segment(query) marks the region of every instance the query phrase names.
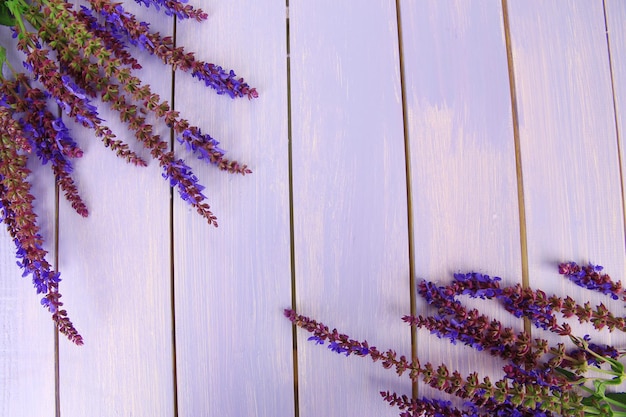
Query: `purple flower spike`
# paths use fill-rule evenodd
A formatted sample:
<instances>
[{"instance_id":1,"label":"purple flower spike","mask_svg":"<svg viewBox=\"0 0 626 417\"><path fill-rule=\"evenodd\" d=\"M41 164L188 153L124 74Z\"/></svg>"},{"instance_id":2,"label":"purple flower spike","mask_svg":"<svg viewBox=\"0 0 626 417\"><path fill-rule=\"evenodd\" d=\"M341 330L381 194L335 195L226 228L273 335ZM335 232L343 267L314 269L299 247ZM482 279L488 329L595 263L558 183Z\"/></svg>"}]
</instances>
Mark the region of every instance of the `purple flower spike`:
<instances>
[{"instance_id":1,"label":"purple flower spike","mask_svg":"<svg viewBox=\"0 0 626 417\"><path fill-rule=\"evenodd\" d=\"M613 281L608 274L601 274L603 267L598 265L594 265L590 263L586 266L580 266L574 262L568 262L559 264L559 273L566 276L567 278L578 286L609 295L612 299L617 300L621 297L626 301L621 283Z\"/></svg>"},{"instance_id":2,"label":"purple flower spike","mask_svg":"<svg viewBox=\"0 0 626 417\"><path fill-rule=\"evenodd\" d=\"M208 15L200 9L196 9L189 5L184 5L188 0L135 0L137 3L149 8L152 4L158 12L162 7L164 12L168 16L175 16L179 19L194 19L198 21L207 20Z\"/></svg>"}]
</instances>

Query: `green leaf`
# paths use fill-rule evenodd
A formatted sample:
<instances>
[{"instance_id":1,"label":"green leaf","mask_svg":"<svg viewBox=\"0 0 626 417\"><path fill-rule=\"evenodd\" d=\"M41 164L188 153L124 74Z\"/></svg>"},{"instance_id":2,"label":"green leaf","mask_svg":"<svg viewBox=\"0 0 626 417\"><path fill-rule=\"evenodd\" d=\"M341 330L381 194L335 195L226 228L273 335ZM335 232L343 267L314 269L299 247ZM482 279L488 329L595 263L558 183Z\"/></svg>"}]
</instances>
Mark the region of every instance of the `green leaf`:
<instances>
[{"instance_id":1,"label":"green leaf","mask_svg":"<svg viewBox=\"0 0 626 417\"><path fill-rule=\"evenodd\" d=\"M605 397L605 393L607 380L594 380L593 383L595 391L596 396L600 397L601 398Z\"/></svg>"},{"instance_id":2,"label":"green leaf","mask_svg":"<svg viewBox=\"0 0 626 417\"><path fill-rule=\"evenodd\" d=\"M22 15L28 10L28 6L24 0L4 0L3 5L9 12L14 19L16 24L18 25L21 32L20 36L27 32L23 21L22 20Z\"/></svg>"},{"instance_id":3,"label":"green leaf","mask_svg":"<svg viewBox=\"0 0 626 417\"><path fill-rule=\"evenodd\" d=\"M14 26L16 21L15 20L15 19L9 10L6 6L4 2L3 2L1 3L0 4L0 25L9 26Z\"/></svg>"},{"instance_id":4,"label":"green leaf","mask_svg":"<svg viewBox=\"0 0 626 417\"><path fill-rule=\"evenodd\" d=\"M575 381L580 378L574 373L566 369L560 367L556 367L555 370L565 376L568 380L573 381Z\"/></svg>"},{"instance_id":5,"label":"green leaf","mask_svg":"<svg viewBox=\"0 0 626 417\"><path fill-rule=\"evenodd\" d=\"M611 399L618 403L620 403L622 408L626 409L626 393L622 392L618 392L620 393L608 393L607 392L606 397Z\"/></svg>"},{"instance_id":6,"label":"green leaf","mask_svg":"<svg viewBox=\"0 0 626 417\"><path fill-rule=\"evenodd\" d=\"M623 381L623 377L616 377L609 380L605 380L605 384L608 385L620 385Z\"/></svg>"},{"instance_id":7,"label":"green leaf","mask_svg":"<svg viewBox=\"0 0 626 417\"><path fill-rule=\"evenodd\" d=\"M594 407L597 405L598 401L601 401L601 398L595 395L591 395L591 396L586 397L581 400L581 404L584 404L582 405L590 407Z\"/></svg>"},{"instance_id":8,"label":"green leaf","mask_svg":"<svg viewBox=\"0 0 626 417\"><path fill-rule=\"evenodd\" d=\"M6 59L6 49L2 46L0 46L0 79L4 78L3 77L3 73L4 65L7 60Z\"/></svg>"},{"instance_id":9,"label":"green leaf","mask_svg":"<svg viewBox=\"0 0 626 417\"><path fill-rule=\"evenodd\" d=\"M611 364L611 369L619 375L623 377L624 373L624 365L620 362L612 358L606 356L605 360Z\"/></svg>"}]
</instances>

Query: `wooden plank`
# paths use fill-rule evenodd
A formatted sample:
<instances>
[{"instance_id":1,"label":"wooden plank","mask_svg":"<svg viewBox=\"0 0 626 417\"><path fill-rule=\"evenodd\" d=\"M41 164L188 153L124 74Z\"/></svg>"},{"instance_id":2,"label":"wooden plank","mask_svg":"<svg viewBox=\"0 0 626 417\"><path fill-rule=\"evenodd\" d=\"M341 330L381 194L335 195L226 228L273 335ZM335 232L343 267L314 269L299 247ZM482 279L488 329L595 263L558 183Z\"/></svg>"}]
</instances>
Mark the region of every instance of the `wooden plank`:
<instances>
[{"instance_id":1,"label":"wooden plank","mask_svg":"<svg viewBox=\"0 0 626 417\"><path fill-rule=\"evenodd\" d=\"M619 136L619 143L621 159L622 179L622 188L624 185L624 176L626 172L626 158L624 158L626 150L625 138L626 132L626 3L620 1L608 0L606 4L607 34L609 42L612 71L612 75L614 99L616 114L616 125ZM623 199L623 205L626 201Z\"/></svg>"},{"instance_id":2,"label":"wooden plank","mask_svg":"<svg viewBox=\"0 0 626 417\"><path fill-rule=\"evenodd\" d=\"M53 416L55 408L54 341L54 326L49 314L41 305L39 301L41 297L32 286L30 277L22 278L22 271L16 264L15 252L16 248L3 223L0 233L0 299L0 321L2 328L0 335L0 415L18 415L26 417ZM48 167L38 167L30 162L29 167L37 177L32 193L36 197L35 210L38 215L38 223L46 243L45 249L49 251L47 259L54 262L54 180Z\"/></svg>"},{"instance_id":3,"label":"wooden plank","mask_svg":"<svg viewBox=\"0 0 626 417\"><path fill-rule=\"evenodd\" d=\"M294 237L297 308L300 313L321 320L358 340L365 339L380 349L392 348L410 357L410 330L399 318L410 311L408 239L403 122L395 1L384 0L368 2L367 7L348 2L291 0L289 4L290 30ZM410 395L412 383L375 363L355 357L346 358L307 341L309 335L299 331L297 351L300 416L361 415L397 415L377 394L384 389Z\"/></svg>"},{"instance_id":4,"label":"wooden plank","mask_svg":"<svg viewBox=\"0 0 626 417\"><path fill-rule=\"evenodd\" d=\"M41 295L37 295L31 277L21 278L23 272L16 264L16 247L3 222L0 226L0 303L0 325L3 329L0 333L0 415L7 416L17 415L26 417L53 416L55 411L54 338L54 325L49 314L40 304ZM54 218L55 212L54 177L49 166L42 167L34 153L27 166L32 172L30 179L32 185L31 192L35 197L34 208L45 244L44 248L49 252L47 258L50 263L54 263ZM11 46L15 43L8 28L3 26L0 30L0 38L7 51L7 58L15 68L20 68L24 56Z\"/></svg>"},{"instance_id":5,"label":"wooden plank","mask_svg":"<svg viewBox=\"0 0 626 417\"><path fill-rule=\"evenodd\" d=\"M603 265L608 273L619 279L625 268L622 196L606 35L602 1L584 2L552 2L513 0L509 2L510 28L519 110L521 150L522 154L530 285L564 296L569 295L580 301L590 300L594 305L608 298L576 287L559 277L555 271L559 262L573 260L582 263L591 262ZM571 320L580 336L591 333L588 326L578 326ZM603 332L600 337L608 343L616 339ZM619 315L622 306L613 306Z\"/></svg>"},{"instance_id":6,"label":"wooden plank","mask_svg":"<svg viewBox=\"0 0 626 417\"><path fill-rule=\"evenodd\" d=\"M176 324L179 416L288 416L294 413L291 328L281 311L291 304L287 115L286 54L286 27L284 2L260 2L215 0L202 2L202 6L209 14L209 20L202 24L178 24L177 30L178 43L198 52L197 58L233 69L258 89L260 97L252 101L217 95L187 74L176 75L176 107L189 120L220 141L228 157L248 163L253 173L244 177L221 172L179 149L207 188L205 192L219 223L217 230L210 226L185 203L175 197L174 222Z\"/></svg>"},{"instance_id":7,"label":"wooden plank","mask_svg":"<svg viewBox=\"0 0 626 417\"><path fill-rule=\"evenodd\" d=\"M155 161L146 168L134 167L119 159L86 129L73 127L72 131L85 151L84 157L76 163L75 175L81 192L90 210L90 218L83 219L62 199L60 209L60 267L65 278L61 288L67 308L85 339L85 346L77 347L61 337L60 344L60 358L61 416L143 415L156 416L174 416L174 398L170 278L170 196L168 184L161 176L161 170ZM144 67L139 76L165 99L170 95L171 73L156 59L140 54ZM150 20L152 28L164 34L171 33L172 19L127 1L126 8L137 13L141 20ZM136 143L134 137L119 120L115 113L103 110L100 115L119 136L132 144ZM170 131L158 122L154 131L168 139Z\"/></svg>"},{"instance_id":8,"label":"wooden plank","mask_svg":"<svg viewBox=\"0 0 626 417\"><path fill-rule=\"evenodd\" d=\"M442 284L452 282L452 273L475 271L502 277L504 285L513 285L521 281L522 272L515 150L505 38L502 23L502 10L499 2L433 1L419 2L405 1L400 4L403 33L406 97L411 158L411 185L416 277L430 280ZM444 363L465 375L478 370L481 376L501 377L503 363L484 353L437 338L421 329L418 333L418 355L423 363L429 361L436 365ZM523 324L514 320L495 303L482 301L479 308L481 312L521 330ZM417 302L418 314L434 314L421 298ZM420 385L419 395L442 397L431 389Z\"/></svg>"}]
</instances>

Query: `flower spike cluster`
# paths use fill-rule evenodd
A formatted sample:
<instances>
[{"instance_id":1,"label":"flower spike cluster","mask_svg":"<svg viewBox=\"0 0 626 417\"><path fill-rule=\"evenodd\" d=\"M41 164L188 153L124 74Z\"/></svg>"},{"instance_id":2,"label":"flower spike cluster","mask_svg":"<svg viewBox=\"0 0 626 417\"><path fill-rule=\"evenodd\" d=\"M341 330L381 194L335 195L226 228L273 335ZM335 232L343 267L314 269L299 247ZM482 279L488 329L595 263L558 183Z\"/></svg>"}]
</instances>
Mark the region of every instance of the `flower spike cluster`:
<instances>
[{"instance_id":1,"label":"flower spike cluster","mask_svg":"<svg viewBox=\"0 0 626 417\"><path fill-rule=\"evenodd\" d=\"M325 325L302 315L296 314L292 309L285 309L285 315L294 325L314 334L309 339L318 344L329 343L328 348L338 353L343 353L347 356L352 354L363 357L369 356L374 362L380 362L384 369L393 369L400 377L407 372L410 379L415 383L420 379L428 385L448 394L454 395L467 401L475 410L482 409L482 414L466 414L470 415L506 415L533 416L553 416L557 415L582 416L582 408L579 397L574 391L558 389L553 391L553 387L537 384L523 384L516 381L512 383L506 378L493 383L488 376L480 380L477 373L473 373L464 378L459 372L450 370L444 363L434 367L430 362L422 365L418 359L408 360L405 355L398 356L393 349L382 352L375 347L369 346L368 341L357 341L344 334L339 333L336 329L331 330ZM423 400L401 401L397 395L386 392L380 392L384 399L403 410L405 408L415 413L400 415L421 416L445 416L457 414L421 414L430 408Z\"/></svg>"},{"instance_id":2,"label":"flower spike cluster","mask_svg":"<svg viewBox=\"0 0 626 417\"><path fill-rule=\"evenodd\" d=\"M231 70L195 59L194 54L174 45L173 40L151 30L149 23L140 21L120 3L107 0L89 0L89 7L76 8L66 0L5 0L0 3L0 24L11 26L18 50L24 53L23 69L17 71L5 59L4 47L0 47L0 215L16 245L18 264L32 279L37 292L43 295L42 303L50 312L60 331L78 345L84 342L63 309L58 288L61 276L48 262L32 205L33 197L30 193L30 173L25 162L33 155L44 165L49 163L58 185L74 210L83 217L90 214L73 179L72 159L81 157L83 152L73 139L64 121L69 119L87 128L119 157L136 166L145 166L149 163L141 157L124 141L118 138L101 117L96 98L113 110L162 169L162 177L211 225L217 226L217 220L203 194L204 187L184 159L174 153L169 142L157 134L146 118L150 115L171 129L189 153L221 170L242 175L252 173L246 165L227 159L218 141L184 118L134 73L142 67L132 53L133 48L145 50L176 70L187 72L218 93L234 98L257 98L259 93ZM205 12L188 4L186 0L135 0L141 5L180 19L202 21L208 18ZM55 102L65 119L53 114L48 106Z\"/></svg>"},{"instance_id":3,"label":"flower spike cluster","mask_svg":"<svg viewBox=\"0 0 626 417\"><path fill-rule=\"evenodd\" d=\"M461 343L502 359L504 378L493 383L488 377L480 378L476 372L464 377L444 364L436 366L398 355L394 350L381 351L364 341L355 340L325 325L289 309L285 309L285 315L294 325L311 333L308 340L320 345L328 343L328 348L337 353L370 358L401 375L407 373L413 383L419 380L440 391L464 399L465 408L455 408L447 401L425 398L410 398L387 391L379 392L383 399L401 410L400 417L415 417L542 416L625 415L615 409L626 410L626 394L605 393L606 386L618 385L626 380L625 367L619 360L624 353L612 346L593 343L589 335L577 336L566 322L559 323L556 316L575 317L581 322L591 321L598 330L606 327L610 330L626 331L622 317L616 317L602 305L592 308L588 303L579 306L569 297L548 296L542 291L518 286L500 287L501 278L472 272L467 274L455 274L453 282L447 285L440 285L424 280L418 284L418 294L437 311L429 315L404 316L402 320L412 326L428 329L436 337L449 339L452 344ZM550 344L547 340L532 337L525 331L517 332L475 309L467 309L459 298L462 294L477 298L498 300L506 311L518 318L526 317L536 326L567 338L574 343L575 349L567 349L565 343ZM608 275L600 274L602 267L591 265L580 267L574 262L559 265L560 273L589 289L599 291L614 298L622 296L621 286L612 281ZM586 377L589 370L608 374L612 378ZM609 363L611 370L600 367ZM589 381L593 381L593 388L586 385Z\"/></svg>"}]
</instances>

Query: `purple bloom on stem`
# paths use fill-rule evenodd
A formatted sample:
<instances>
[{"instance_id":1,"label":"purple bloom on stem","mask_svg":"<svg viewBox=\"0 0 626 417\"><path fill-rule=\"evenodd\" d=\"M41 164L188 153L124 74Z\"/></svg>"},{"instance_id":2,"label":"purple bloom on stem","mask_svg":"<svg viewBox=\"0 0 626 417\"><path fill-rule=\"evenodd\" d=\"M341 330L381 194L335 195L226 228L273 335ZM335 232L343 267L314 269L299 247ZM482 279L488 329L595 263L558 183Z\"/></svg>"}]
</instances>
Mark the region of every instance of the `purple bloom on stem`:
<instances>
[{"instance_id":1,"label":"purple bloom on stem","mask_svg":"<svg viewBox=\"0 0 626 417\"><path fill-rule=\"evenodd\" d=\"M347 348L343 347L338 343L334 341L329 344L328 348L333 351L339 354L344 353L346 353L346 356L349 356L350 352L351 351Z\"/></svg>"},{"instance_id":2,"label":"purple bloom on stem","mask_svg":"<svg viewBox=\"0 0 626 417\"><path fill-rule=\"evenodd\" d=\"M323 345L324 344L324 340L317 336L312 336L307 339L309 341L314 341L316 345L317 344Z\"/></svg>"},{"instance_id":3,"label":"purple bloom on stem","mask_svg":"<svg viewBox=\"0 0 626 417\"><path fill-rule=\"evenodd\" d=\"M177 137L178 142L185 145L186 149L198 155L198 159L214 164L219 162L218 158L225 155L225 151L218 147L219 142L207 134L203 134L199 128L197 129L185 129L181 135Z\"/></svg>"},{"instance_id":4,"label":"purple bloom on stem","mask_svg":"<svg viewBox=\"0 0 626 417\"><path fill-rule=\"evenodd\" d=\"M28 71L32 73L33 71L33 66L29 63L25 61L23 61L22 64L24 68L28 70Z\"/></svg>"},{"instance_id":5,"label":"purple bloom on stem","mask_svg":"<svg viewBox=\"0 0 626 417\"><path fill-rule=\"evenodd\" d=\"M73 81L69 75L63 75L61 78L62 81L67 90L71 92L73 95L82 100L86 98L86 95L84 90L82 89L77 85Z\"/></svg>"},{"instance_id":6,"label":"purple bloom on stem","mask_svg":"<svg viewBox=\"0 0 626 417\"><path fill-rule=\"evenodd\" d=\"M198 177L194 175L190 167L181 159L178 160L165 167L162 176L170 181L170 186L174 188L178 188L179 193L184 200L191 204L196 204L206 198L201 192L204 188L199 182ZM189 193L191 186L196 192L194 193Z\"/></svg>"},{"instance_id":7,"label":"purple bloom on stem","mask_svg":"<svg viewBox=\"0 0 626 417\"><path fill-rule=\"evenodd\" d=\"M137 4L141 4L149 8L152 4L158 12L162 7L166 16L177 16L180 20L192 18L198 21L206 20L207 14L200 9L195 9L191 6L183 4L188 0L135 0Z\"/></svg>"},{"instance_id":8,"label":"purple bloom on stem","mask_svg":"<svg viewBox=\"0 0 626 417\"><path fill-rule=\"evenodd\" d=\"M135 17L125 12L119 4L114 7L109 3L103 0L92 0L92 5L98 13L105 17L111 26L111 30L117 34L122 33L130 43L145 49L151 54L156 55L172 67L186 72L191 70L192 76L204 82L206 86L210 87L216 90L218 94L226 94L233 98L246 96L250 99L258 97L258 92L247 84L242 78L238 78L233 70L226 70L217 65L196 60L193 53L185 53L183 47L175 47L171 38L167 37L163 38L157 33L150 32L148 23L136 21ZM153 2L149 3L144 1L145 6L151 4L158 5ZM175 3L170 0L166 3Z\"/></svg>"},{"instance_id":9,"label":"purple bloom on stem","mask_svg":"<svg viewBox=\"0 0 626 417\"><path fill-rule=\"evenodd\" d=\"M586 266L580 266L574 262L568 262L559 264L559 273L566 276L572 282L579 286L608 295L615 300L624 297L621 282L612 280L609 275L600 273L604 268L598 265L594 265L590 263Z\"/></svg>"},{"instance_id":10,"label":"purple bloom on stem","mask_svg":"<svg viewBox=\"0 0 626 417\"><path fill-rule=\"evenodd\" d=\"M399 396L395 393L391 393L388 391L381 391L380 394L391 406L395 406L402 410L401 417L419 417L423 416L440 417L481 417L489 415L487 414L479 413L477 407L473 404L469 402L465 405L469 408L464 410L453 407L451 402L437 399L431 399L424 397L420 399L412 399L405 395Z\"/></svg>"}]
</instances>

